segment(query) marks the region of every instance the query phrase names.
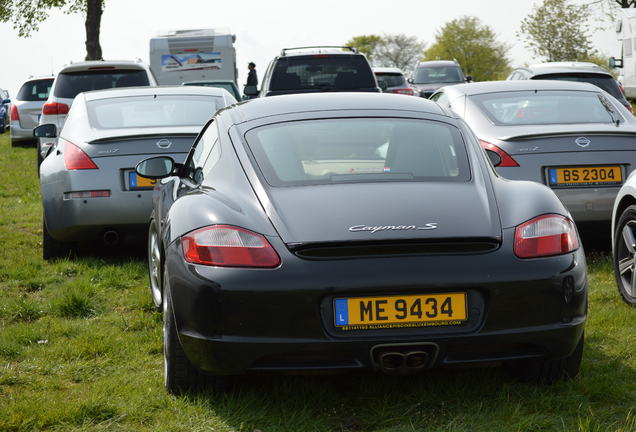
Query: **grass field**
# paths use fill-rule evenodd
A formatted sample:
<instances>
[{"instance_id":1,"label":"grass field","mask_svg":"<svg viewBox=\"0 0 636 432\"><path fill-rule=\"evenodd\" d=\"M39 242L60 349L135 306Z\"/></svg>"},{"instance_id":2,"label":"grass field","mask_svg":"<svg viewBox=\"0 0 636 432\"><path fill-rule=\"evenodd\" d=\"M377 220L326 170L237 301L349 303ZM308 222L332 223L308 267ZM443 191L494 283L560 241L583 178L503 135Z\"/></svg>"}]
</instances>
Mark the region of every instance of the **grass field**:
<instances>
[{"instance_id":1,"label":"grass field","mask_svg":"<svg viewBox=\"0 0 636 432\"><path fill-rule=\"evenodd\" d=\"M35 165L35 148L10 148L7 133L0 136L0 375L0 431L256 431L393 431L636 431L636 310L625 305L617 294L607 252L588 256L590 267L590 313L586 330L587 340L581 374L577 379L548 386L518 383L506 377L500 368L433 370L419 376L396 378L370 374L327 376L252 376L242 379L229 395L168 396L162 387L161 316L152 312L143 256L86 257L49 263L41 259L41 209Z\"/></svg>"}]
</instances>

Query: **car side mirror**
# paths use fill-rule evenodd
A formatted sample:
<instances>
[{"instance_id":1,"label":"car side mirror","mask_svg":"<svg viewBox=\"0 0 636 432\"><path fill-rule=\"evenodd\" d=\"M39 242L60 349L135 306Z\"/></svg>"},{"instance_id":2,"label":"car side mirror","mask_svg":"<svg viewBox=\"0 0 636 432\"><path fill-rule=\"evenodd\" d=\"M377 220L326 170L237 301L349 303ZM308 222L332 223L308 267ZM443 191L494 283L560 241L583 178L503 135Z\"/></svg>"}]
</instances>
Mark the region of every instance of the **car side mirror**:
<instances>
[{"instance_id":1,"label":"car side mirror","mask_svg":"<svg viewBox=\"0 0 636 432\"><path fill-rule=\"evenodd\" d=\"M409 84L413 84L413 78L408 78L407 81Z\"/></svg>"},{"instance_id":2,"label":"car side mirror","mask_svg":"<svg viewBox=\"0 0 636 432\"><path fill-rule=\"evenodd\" d=\"M469 83L473 81L473 76L471 75L467 75L465 78L466 82Z\"/></svg>"},{"instance_id":3,"label":"car side mirror","mask_svg":"<svg viewBox=\"0 0 636 432\"><path fill-rule=\"evenodd\" d=\"M502 161L502 159L500 155L495 152L491 150L486 150L486 152L490 160L494 167L496 167L500 165Z\"/></svg>"},{"instance_id":4,"label":"car side mirror","mask_svg":"<svg viewBox=\"0 0 636 432\"><path fill-rule=\"evenodd\" d=\"M384 92L387 90L388 86L387 82L385 80L379 79L378 80L378 85L383 92Z\"/></svg>"},{"instance_id":5,"label":"car side mirror","mask_svg":"<svg viewBox=\"0 0 636 432\"><path fill-rule=\"evenodd\" d=\"M623 60L621 59L617 59L614 57L610 57L608 61L608 65L610 69L618 68L622 68L623 66Z\"/></svg>"},{"instance_id":6,"label":"car side mirror","mask_svg":"<svg viewBox=\"0 0 636 432\"><path fill-rule=\"evenodd\" d=\"M244 95L252 97L254 97L258 96L259 92L258 91L257 86L245 86L244 89Z\"/></svg>"},{"instance_id":7,"label":"car side mirror","mask_svg":"<svg viewBox=\"0 0 636 432\"><path fill-rule=\"evenodd\" d=\"M11 101L8 97L6 100L5 98L2 102L3 106L5 104L10 104L11 102Z\"/></svg>"},{"instance_id":8,"label":"car side mirror","mask_svg":"<svg viewBox=\"0 0 636 432\"><path fill-rule=\"evenodd\" d=\"M54 124L44 124L34 128L33 132L33 136L37 138L57 138L57 126Z\"/></svg>"},{"instance_id":9,"label":"car side mirror","mask_svg":"<svg viewBox=\"0 0 636 432\"><path fill-rule=\"evenodd\" d=\"M176 166L175 162L171 157L163 156L159 156L146 159L139 162L135 168L135 172L142 177L153 179L158 179L168 177L173 175Z\"/></svg>"}]
</instances>

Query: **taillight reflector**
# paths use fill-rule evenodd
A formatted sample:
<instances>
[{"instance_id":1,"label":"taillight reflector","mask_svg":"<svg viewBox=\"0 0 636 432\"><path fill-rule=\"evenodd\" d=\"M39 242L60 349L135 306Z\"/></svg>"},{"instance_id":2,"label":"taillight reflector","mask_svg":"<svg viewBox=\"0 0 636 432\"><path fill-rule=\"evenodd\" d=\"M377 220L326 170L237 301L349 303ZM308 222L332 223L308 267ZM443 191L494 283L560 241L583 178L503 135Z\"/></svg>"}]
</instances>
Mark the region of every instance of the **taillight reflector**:
<instances>
[{"instance_id":1,"label":"taillight reflector","mask_svg":"<svg viewBox=\"0 0 636 432\"><path fill-rule=\"evenodd\" d=\"M549 214L536 217L516 227L515 231L514 248L515 255L520 258L532 258L565 254L578 249L579 245L579 239L573 222L569 219L563 216L555 214Z\"/></svg>"},{"instance_id":2,"label":"taillight reflector","mask_svg":"<svg viewBox=\"0 0 636 432\"><path fill-rule=\"evenodd\" d=\"M12 105L11 107L10 118L11 121L19 121L20 117L19 118L19 113L18 109L16 105Z\"/></svg>"},{"instance_id":3,"label":"taillight reflector","mask_svg":"<svg viewBox=\"0 0 636 432\"><path fill-rule=\"evenodd\" d=\"M234 267L271 268L279 266L281 261L276 252L264 236L242 228L225 225L212 225L191 232L182 237L182 244L185 260L192 263L215 266Z\"/></svg>"},{"instance_id":4,"label":"taillight reflector","mask_svg":"<svg viewBox=\"0 0 636 432\"><path fill-rule=\"evenodd\" d=\"M69 111L69 106L65 104L55 102L51 102L43 105L42 112L43 115L58 115L67 114Z\"/></svg>"},{"instance_id":5,"label":"taillight reflector","mask_svg":"<svg viewBox=\"0 0 636 432\"><path fill-rule=\"evenodd\" d=\"M79 191L67 192L63 195L65 199L71 199L94 198L106 198L111 196L110 190L95 190L91 191Z\"/></svg>"},{"instance_id":6,"label":"taillight reflector","mask_svg":"<svg viewBox=\"0 0 636 432\"><path fill-rule=\"evenodd\" d=\"M75 170L94 169L98 169L94 162L92 160L85 152L75 145L65 140L64 153L64 162L67 170Z\"/></svg>"},{"instance_id":7,"label":"taillight reflector","mask_svg":"<svg viewBox=\"0 0 636 432\"><path fill-rule=\"evenodd\" d=\"M519 165L509 154L499 147L493 144L483 140L480 140L481 145L485 150L489 150L494 152L498 154L501 158L501 162L497 167L518 167Z\"/></svg>"}]
</instances>

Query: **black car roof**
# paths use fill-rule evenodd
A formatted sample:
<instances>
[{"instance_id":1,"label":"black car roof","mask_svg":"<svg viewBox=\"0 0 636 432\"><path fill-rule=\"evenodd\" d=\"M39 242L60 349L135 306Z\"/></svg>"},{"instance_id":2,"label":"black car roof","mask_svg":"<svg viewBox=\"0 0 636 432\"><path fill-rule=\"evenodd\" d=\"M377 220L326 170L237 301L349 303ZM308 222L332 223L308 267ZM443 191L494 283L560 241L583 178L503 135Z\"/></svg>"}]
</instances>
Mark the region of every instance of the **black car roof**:
<instances>
[{"instance_id":1,"label":"black car roof","mask_svg":"<svg viewBox=\"0 0 636 432\"><path fill-rule=\"evenodd\" d=\"M456 118L448 111L443 109L436 103L426 99L410 96L376 93L330 93L309 94L305 93L260 98L246 101L225 109L232 117L234 125L264 117L306 112L351 110L413 111L420 113L427 113Z\"/></svg>"}]
</instances>

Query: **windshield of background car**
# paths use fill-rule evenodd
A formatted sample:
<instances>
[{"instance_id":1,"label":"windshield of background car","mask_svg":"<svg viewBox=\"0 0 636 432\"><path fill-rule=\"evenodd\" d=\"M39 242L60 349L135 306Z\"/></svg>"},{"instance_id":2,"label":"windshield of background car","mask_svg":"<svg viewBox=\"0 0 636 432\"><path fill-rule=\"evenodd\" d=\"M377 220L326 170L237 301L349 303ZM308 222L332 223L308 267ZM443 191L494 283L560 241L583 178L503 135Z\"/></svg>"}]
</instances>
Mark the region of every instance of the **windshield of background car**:
<instances>
[{"instance_id":1,"label":"windshield of background car","mask_svg":"<svg viewBox=\"0 0 636 432\"><path fill-rule=\"evenodd\" d=\"M474 95L470 98L476 102L477 107L491 119L495 124L503 126L516 125L578 124L587 123L611 123L615 121L616 112L610 113L605 105L612 107L611 103L599 93L575 91L519 91Z\"/></svg>"},{"instance_id":2,"label":"windshield of background car","mask_svg":"<svg viewBox=\"0 0 636 432\"><path fill-rule=\"evenodd\" d=\"M49 95L50 90L54 79L50 79L36 80L27 82L23 84L19 91L17 96L17 100L24 101L46 101Z\"/></svg>"},{"instance_id":3,"label":"windshield of background car","mask_svg":"<svg viewBox=\"0 0 636 432\"><path fill-rule=\"evenodd\" d=\"M385 81L388 87L393 87L404 86L406 83L405 79L403 75L398 73L376 73L376 79Z\"/></svg>"},{"instance_id":4,"label":"windshield of background car","mask_svg":"<svg viewBox=\"0 0 636 432\"><path fill-rule=\"evenodd\" d=\"M564 73L560 74L546 74L533 77L532 79L571 81L591 83L604 90L619 100L624 99L624 96L615 80L611 76L596 74L581 74Z\"/></svg>"},{"instance_id":5,"label":"windshield of background car","mask_svg":"<svg viewBox=\"0 0 636 432\"><path fill-rule=\"evenodd\" d=\"M65 98L74 98L78 93L94 90L99 90L111 88L139 86L148 86L149 82L147 72L141 69L129 70L113 69L115 70L93 70L61 73L57 76L54 92L54 97Z\"/></svg>"},{"instance_id":6,"label":"windshield of background car","mask_svg":"<svg viewBox=\"0 0 636 432\"><path fill-rule=\"evenodd\" d=\"M282 57L278 59L271 78L270 90L325 89L348 89L373 88L377 86L371 69L365 57L361 55L339 55L318 54L309 56L302 56Z\"/></svg>"},{"instance_id":7,"label":"windshield of background car","mask_svg":"<svg viewBox=\"0 0 636 432\"><path fill-rule=\"evenodd\" d=\"M158 127L191 126L203 126L223 104L222 98L209 96L171 95L149 95L147 96L121 97L88 101L86 105L90 124L93 128L102 129L137 128Z\"/></svg>"},{"instance_id":8,"label":"windshield of background car","mask_svg":"<svg viewBox=\"0 0 636 432\"><path fill-rule=\"evenodd\" d=\"M464 80L461 70L455 66L448 66L430 67L418 67L415 72L414 81L413 79L414 84L448 83L452 83L463 82Z\"/></svg>"},{"instance_id":9,"label":"windshield of background car","mask_svg":"<svg viewBox=\"0 0 636 432\"><path fill-rule=\"evenodd\" d=\"M468 181L471 177L465 145L460 132L457 128L446 123L425 120L386 118L347 118L343 119L309 120L274 124L253 129L246 134L248 144L268 184L272 186L322 185L347 182L371 182Z\"/></svg>"}]
</instances>

